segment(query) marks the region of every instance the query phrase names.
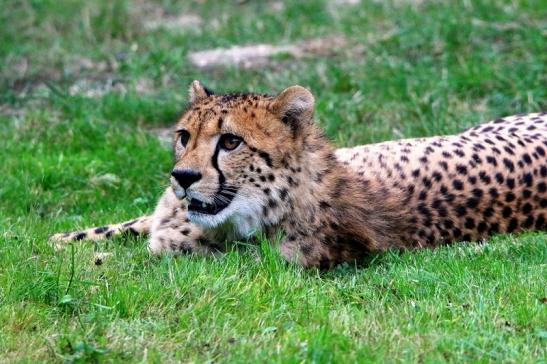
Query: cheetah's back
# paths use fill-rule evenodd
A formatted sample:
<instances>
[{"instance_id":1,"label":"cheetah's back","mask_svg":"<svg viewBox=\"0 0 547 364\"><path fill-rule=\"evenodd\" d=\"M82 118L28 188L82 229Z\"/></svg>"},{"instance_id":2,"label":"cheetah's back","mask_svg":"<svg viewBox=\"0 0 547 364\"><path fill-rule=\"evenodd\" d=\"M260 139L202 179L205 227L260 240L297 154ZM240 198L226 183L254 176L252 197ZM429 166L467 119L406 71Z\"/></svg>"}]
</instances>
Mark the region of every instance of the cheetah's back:
<instances>
[{"instance_id":1,"label":"cheetah's back","mask_svg":"<svg viewBox=\"0 0 547 364\"><path fill-rule=\"evenodd\" d=\"M499 232L509 233L524 230L542 230L546 228L547 204L547 113L535 113L508 117L483 124L456 135L394 141L337 150L337 157L358 174L364 188L380 191L388 197L400 201L401 213L407 214L410 228L400 237L404 245L420 246L441 244L459 240L478 240Z\"/></svg>"}]
</instances>

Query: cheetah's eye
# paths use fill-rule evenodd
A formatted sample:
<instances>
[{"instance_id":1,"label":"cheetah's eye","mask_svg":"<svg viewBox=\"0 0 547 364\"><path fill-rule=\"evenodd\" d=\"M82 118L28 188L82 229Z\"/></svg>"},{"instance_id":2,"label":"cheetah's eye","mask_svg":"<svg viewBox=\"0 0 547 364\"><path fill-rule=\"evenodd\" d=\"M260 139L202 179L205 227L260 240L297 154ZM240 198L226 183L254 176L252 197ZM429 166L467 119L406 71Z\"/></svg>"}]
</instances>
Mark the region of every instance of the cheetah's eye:
<instances>
[{"instance_id":1,"label":"cheetah's eye","mask_svg":"<svg viewBox=\"0 0 547 364\"><path fill-rule=\"evenodd\" d=\"M183 129L179 130L177 132L180 137L181 146L186 147L187 144L190 137L190 133L187 131Z\"/></svg>"},{"instance_id":2,"label":"cheetah's eye","mask_svg":"<svg viewBox=\"0 0 547 364\"><path fill-rule=\"evenodd\" d=\"M220 147L225 150L230 151L235 149L241 144L242 140L242 138L232 134L222 134L220 138L219 143Z\"/></svg>"}]
</instances>

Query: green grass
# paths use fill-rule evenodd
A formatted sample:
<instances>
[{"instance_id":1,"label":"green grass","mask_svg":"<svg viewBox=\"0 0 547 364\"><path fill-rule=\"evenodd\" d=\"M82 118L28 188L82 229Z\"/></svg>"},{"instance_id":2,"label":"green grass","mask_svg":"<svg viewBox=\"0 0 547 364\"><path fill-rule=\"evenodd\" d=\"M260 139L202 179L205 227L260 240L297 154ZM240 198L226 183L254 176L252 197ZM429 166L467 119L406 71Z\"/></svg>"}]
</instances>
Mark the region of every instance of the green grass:
<instances>
[{"instance_id":1,"label":"green grass","mask_svg":"<svg viewBox=\"0 0 547 364\"><path fill-rule=\"evenodd\" d=\"M359 6L334 5L321 1L287 1L280 11L274 2L177 2L166 0L159 2L7 0L0 9L0 175L0 362L295 362L546 362L547 353L547 234L541 233L495 237L483 244L458 244L440 249L380 254L356 266L344 264L327 273L287 266L268 242L239 249L219 258L183 257L152 258L145 252L146 241L120 238L110 242L76 244L55 252L46 239L53 232L119 221L150 212L166 183L172 155L149 130L170 125L185 104L187 85L196 78L217 91L247 90L273 93L295 83L311 88L317 99L317 119L337 145L353 145L396 138L449 133L498 116L547 109L546 3L542 1L363 1ZM343 35L348 41L338 53L294 59L284 53L262 68L221 67L201 70L191 65L186 56L190 51L252 43L286 44L329 35ZM204 18L202 25L179 30L148 30L142 23L157 9L169 14L191 13ZM126 92L103 87L95 98L74 91L73 85L85 81L96 85L121 84ZM114 253L98 266L94 255L97 251ZM142 81L149 85L145 93L138 90Z\"/></svg>"}]
</instances>

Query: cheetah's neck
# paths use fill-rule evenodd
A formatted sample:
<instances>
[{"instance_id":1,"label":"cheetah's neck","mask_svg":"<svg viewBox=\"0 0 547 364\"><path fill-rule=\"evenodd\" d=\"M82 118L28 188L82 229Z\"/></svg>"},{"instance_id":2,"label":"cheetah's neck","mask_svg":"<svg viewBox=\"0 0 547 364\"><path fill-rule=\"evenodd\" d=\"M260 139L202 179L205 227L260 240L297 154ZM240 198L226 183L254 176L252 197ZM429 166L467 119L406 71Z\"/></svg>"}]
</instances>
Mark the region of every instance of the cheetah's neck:
<instances>
[{"instance_id":1,"label":"cheetah's neck","mask_svg":"<svg viewBox=\"0 0 547 364\"><path fill-rule=\"evenodd\" d=\"M328 244L340 244L350 250L357 244L374 250L393 245L393 240L399 237L406 224L402 219L400 200L388 194L385 188L364 184L354 171L343 165L335 156L335 149L323 136L320 130L315 129L302 140L302 153L289 169L296 172L288 180L293 186L292 203L282 220L281 225L287 234L293 233L305 236L315 236Z\"/></svg>"}]
</instances>

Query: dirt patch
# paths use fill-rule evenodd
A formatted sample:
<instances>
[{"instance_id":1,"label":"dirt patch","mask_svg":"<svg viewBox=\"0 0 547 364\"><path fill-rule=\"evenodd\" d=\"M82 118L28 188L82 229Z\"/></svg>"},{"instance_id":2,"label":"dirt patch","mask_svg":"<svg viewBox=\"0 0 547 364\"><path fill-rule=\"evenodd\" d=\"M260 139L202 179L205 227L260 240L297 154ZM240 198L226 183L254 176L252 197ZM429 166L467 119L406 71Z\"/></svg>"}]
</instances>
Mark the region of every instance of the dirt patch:
<instances>
[{"instance_id":1,"label":"dirt patch","mask_svg":"<svg viewBox=\"0 0 547 364\"><path fill-rule=\"evenodd\" d=\"M26 114L26 112L23 108L19 108L8 104L4 104L0 103L0 116L8 117L17 122L21 122L24 118Z\"/></svg>"},{"instance_id":2,"label":"dirt patch","mask_svg":"<svg viewBox=\"0 0 547 364\"><path fill-rule=\"evenodd\" d=\"M410 5L413 6L417 6L421 5L427 1L428 0L393 0L391 3L393 6L398 7ZM373 0L373 2L380 4L384 4L386 2L383 0Z\"/></svg>"},{"instance_id":3,"label":"dirt patch","mask_svg":"<svg viewBox=\"0 0 547 364\"><path fill-rule=\"evenodd\" d=\"M298 59L301 58L334 54L347 43L344 37L337 35L323 38L316 38L294 44L281 45L259 44L240 46L235 46L228 48L219 48L188 53L188 58L196 67L203 68L209 68L217 66L237 66L245 68L250 68L262 66L267 64L275 57L287 56Z\"/></svg>"},{"instance_id":4,"label":"dirt patch","mask_svg":"<svg viewBox=\"0 0 547 364\"><path fill-rule=\"evenodd\" d=\"M69 87L68 92L71 96L80 95L91 98L98 98L110 93L116 93L125 94L131 87L131 85L123 80L110 77L102 80L89 79L85 78L76 81ZM138 94L146 94L154 91L153 81L145 78L137 79L133 85L134 91Z\"/></svg>"},{"instance_id":5,"label":"dirt patch","mask_svg":"<svg viewBox=\"0 0 547 364\"><path fill-rule=\"evenodd\" d=\"M79 95L92 98L96 98L101 97L113 91L118 92L125 92L126 90L125 86L120 82L110 79L104 82L100 81L96 81L87 79L78 80L69 87L68 92L71 96Z\"/></svg>"},{"instance_id":6,"label":"dirt patch","mask_svg":"<svg viewBox=\"0 0 547 364\"><path fill-rule=\"evenodd\" d=\"M356 6L361 4L363 2L360 0L332 0L327 3L328 8L331 13L336 11L337 7L344 6L342 7ZM398 7L406 5L420 5L427 0L393 0L389 3L394 6ZM373 0L372 3L382 4L386 4L385 0Z\"/></svg>"},{"instance_id":7,"label":"dirt patch","mask_svg":"<svg viewBox=\"0 0 547 364\"><path fill-rule=\"evenodd\" d=\"M343 10L348 8L352 8L360 4L362 2L359 0L331 0L326 3L326 9L331 16L334 17L338 17L340 9L341 10Z\"/></svg>"},{"instance_id":8,"label":"dirt patch","mask_svg":"<svg viewBox=\"0 0 547 364\"><path fill-rule=\"evenodd\" d=\"M285 6L283 2L281 1L274 1L270 3L270 7L272 11L280 12L284 10L285 8Z\"/></svg>"},{"instance_id":9,"label":"dirt patch","mask_svg":"<svg viewBox=\"0 0 547 364\"><path fill-rule=\"evenodd\" d=\"M115 72L119 69L119 65L116 59L107 60L94 60L90 58L82 56L73 57L64 64L63 69L64 74L69 75L79 75L86 72L101 73L110 73Z\"/></svg>"},{"instance_id":10,"label":"dirt patch","mask_svg":"<svg viewBox=\"0 0 547 364\"><path fill-rule=\"evenodd\" d=\"M173 31L200 28L203 22L202 18L197 15L190 13L182 13L176 14L170 13L159 4L146 0L137 0L133 3L132 10L132 15L134 19L138 19L138 21L142 26L145 31L152 31L160 29L165 29Z\"/></svg>"},{"instance_id":11,"label":"dirt patch","mask_svg":"<svg viewBox=\"0 0 547 364\"><path fill-rule=\"evenodd\" d=\"M117 76L117 72L119 68L119 63L115 56L106 60L95 60L85 57L74 57L63 66L63 73L70 79L74 80L67 90L70 95L81 95L93 98L101 97L111 92L126 93L129 86L127 81ZM139 85L147 85L152 83L147 80L139 80L135 81L135 89L149 89L145 87ZM122 57L126 55L119 55Z\"/></svg>"},{"instance_id":12,"label":"dirt patch","mask_svg":"<svg viewBox=\"0 0 547 364\"><path fill-rule=\"evenodd\" d=\"M331 2L334 4L332 5L357 5L361 3L361 1L359 0L335 0Z\"/></svg>"},{"instance_id":13,"label":"dirt patch","mask_svg":"<svg viewBox=\"0 0 547 364\"><path fill-rule=\"evenodd\" d=\"M59 85L56 91L62 91L62 85L68 85L68 93L72 95L84 90L87 95L93 97L102 95L118 87L119 80L117 81L115 76L119 67L118 61L114 57L106 60L95 60L82 56L72 56L68 59L62 60L58 66L38 66L27 58L10 61L3 72L7 75L5 79L9 88L19 97L45 95L52 91L52 85Z\"/></svg>"},{"instance_id":14,"label":"dirt patch","mask_svg":"<svg viewBox=\"0 0 547 364\"><path fill-rule=\"evenodd\" d=\"M198 28L202 25L203 21L199 16L191 14L172 15L160 14L153 18L147 19L143 21L144 29L149 30L165 29L173 31L174 30L182 30Z\"/></svg>"}]
</instances>

